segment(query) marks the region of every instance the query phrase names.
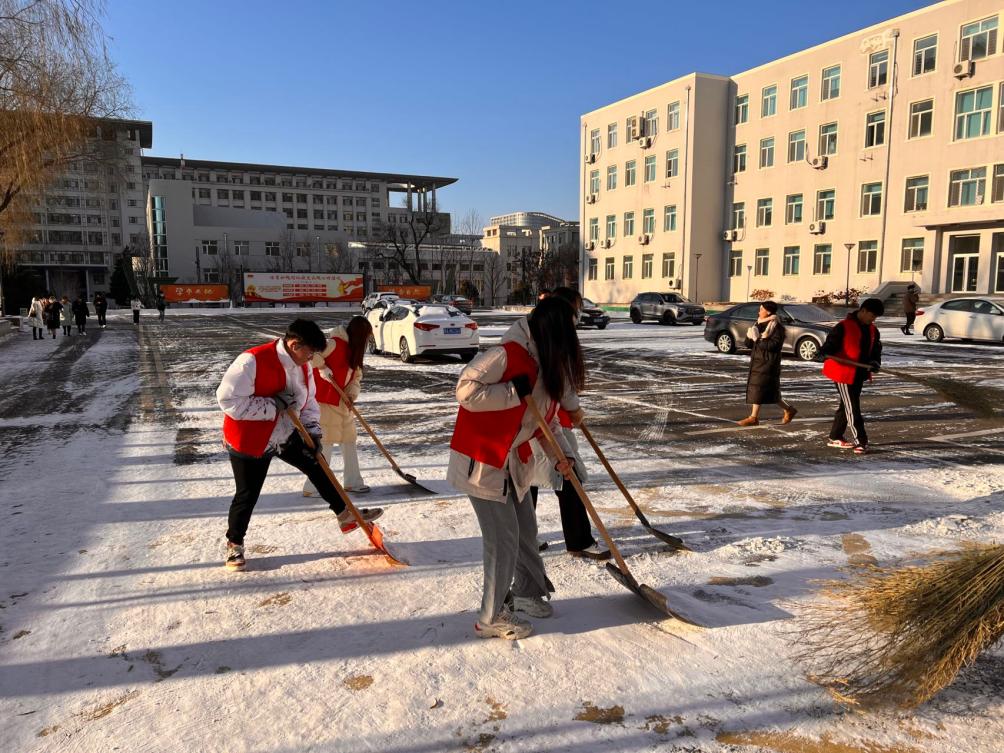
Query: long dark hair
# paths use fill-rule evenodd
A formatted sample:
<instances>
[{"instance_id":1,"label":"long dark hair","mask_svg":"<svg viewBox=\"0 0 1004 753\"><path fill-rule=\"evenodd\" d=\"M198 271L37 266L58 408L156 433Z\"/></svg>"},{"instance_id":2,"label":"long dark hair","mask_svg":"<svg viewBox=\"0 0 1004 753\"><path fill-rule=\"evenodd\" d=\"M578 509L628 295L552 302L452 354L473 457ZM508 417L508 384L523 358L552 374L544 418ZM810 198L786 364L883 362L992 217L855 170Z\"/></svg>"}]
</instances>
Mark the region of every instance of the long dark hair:
<instances>
[{"instance_id":1,"label":"long dark hair","mask_svg":"<svg viewBox=\"0 0 1004 753\"><path fill-rule=\"evenodd\" d=\"M369 321L363 316L356 315L352 317L346 328L349 350L348 364L353 369L361 368L367 343L372 334L372 327Z\"/></svg>"},{"instance_id":2,"label":"long dark hair","mask_svg":"<svg viewBox=\"0 0 1004 753\"><path fill-rule=\"evenodd\" d=\"M528 318L530 332L537 349L541 374L547 394L555 401L559 400L568 387L581 392L585 382L585 366L574 322L575 312L570 302L560 298L550 297L538 303Z\"/></svg>"}]
</instances>

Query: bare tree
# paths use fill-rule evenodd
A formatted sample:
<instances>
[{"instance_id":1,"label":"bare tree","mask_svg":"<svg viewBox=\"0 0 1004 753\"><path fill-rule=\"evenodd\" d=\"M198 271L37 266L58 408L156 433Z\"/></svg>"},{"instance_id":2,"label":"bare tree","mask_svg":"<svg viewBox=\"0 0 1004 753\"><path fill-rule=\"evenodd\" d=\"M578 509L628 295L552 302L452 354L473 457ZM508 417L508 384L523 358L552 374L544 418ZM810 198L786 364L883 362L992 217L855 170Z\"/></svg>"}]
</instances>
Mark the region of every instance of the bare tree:
<instances>
[{"instance_id":1,"label":"bare tree","mask_svg":"<svg viewBox=\"0 0 1004 753\"><path fill-rule=\"evenodd\" d=\"M327 271L331 273L355 273L358 269L358 256L355 250L351 248L346 244L339 242L328 244L325 249L327 266Z\"/></svg>"},{"instance_id":2,"label":"bare tree","mask_svg":"<svg viewBox=\"0 0 1004 753\"><path fill-rule=\"evenodd\" d=\"M387 246L386 250L381 254L381 258L395 261L410 279L413 284L420 284L422 268L424 263L422 246L427 240L440 234L447 229L444 214L430 209L410 212L403 218L404 222L390 223L386 225L381 239Z\"/></svg>"},{"instance_id":3,"label":"bare tree","mask_svg":"<svg viewBox=\"0 0 1004 753\"><path fill-rule=\"evenodd\" d=\"M499 297L503 291L506 274L505 263L500 253L488 252L485 257L481 281L481 292L484 302L491 306L497 305Z\"/></svg>"},{"instance_id":4,"label":"bare tree","mask_svg":"<svg viewBox=\"0 0 1004 753\"><path fill-rule=\"evenodd\" d=\"M294 271L297 254L297 244L293 230L286 229L279 237L278 246L279 255L272 257L272 271L286 273Z\"/></svg>"}]
</instances>

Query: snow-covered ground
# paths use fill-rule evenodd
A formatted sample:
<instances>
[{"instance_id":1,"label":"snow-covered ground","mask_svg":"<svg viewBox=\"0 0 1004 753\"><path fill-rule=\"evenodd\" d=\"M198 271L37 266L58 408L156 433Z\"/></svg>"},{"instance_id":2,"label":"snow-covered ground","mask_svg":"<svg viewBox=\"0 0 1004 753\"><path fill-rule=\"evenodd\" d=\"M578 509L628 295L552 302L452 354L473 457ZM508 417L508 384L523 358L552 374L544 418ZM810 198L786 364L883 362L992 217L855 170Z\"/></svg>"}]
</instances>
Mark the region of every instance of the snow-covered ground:
<instances>
[{"instance_id":1,"label":"snow-covered ground","mask_svg":"<svg viewBox=\"0 0 1004 753\"><path fill-rule=\"evenodd\" d=\"M0 550L0 751L354 751L764 751L836 753L994 752L1004 749L1004 655L998 647L934 701L913 713L854 714L842 711L792 663L790 637L798 602L814 599L814 581L869 562L889 563L912 553L1004 536L1004 422L970 415L927 389L882 376L865 393L875 454L855 459L820 446L833 408L832 391L814 365L785 360L786 389L802 410L794 424L738 431L733 422L744 414L745 357L716 354L697 327L635 326L620 318L604 332L582 332L591 377L584 401L592 431L654 524L686 540L695 552L674 555L641 528L587 447L588 490L638 579L667 595L669 604L704 627L662 619L597 565L566 556L554 496L542 491L538 512L556 613L523 642L479 641L471 631L480 594L481 544L470 502L442 482L455 407L451 390L462 365L450 359L406 365L390 358L370 358L360 407L404 468L431 482L434 496L402 490L368 439L359 439L364 475L376 492L361 503L387 505L381 524L391 548L411 565L396 569L371 552L362 534L341 535L324 503L301 496L302 477L276 461L247 535L249 571L233 575L222 568L223 538L233 476L219 444L219 415L212 396L224 368L240 350L282 330L284 312L171 312L165 325L146 321L139 332L118 313L107 330L81 338L36 343L22 334L0 345ZM885 327L886 365L953 375L985 387L1004 384L1004 348L961 344L930 346ZM479 315L483 345L497 341L513 315ZM329 325L338 312L305 312Z\"/></svg>"}]
</instances>

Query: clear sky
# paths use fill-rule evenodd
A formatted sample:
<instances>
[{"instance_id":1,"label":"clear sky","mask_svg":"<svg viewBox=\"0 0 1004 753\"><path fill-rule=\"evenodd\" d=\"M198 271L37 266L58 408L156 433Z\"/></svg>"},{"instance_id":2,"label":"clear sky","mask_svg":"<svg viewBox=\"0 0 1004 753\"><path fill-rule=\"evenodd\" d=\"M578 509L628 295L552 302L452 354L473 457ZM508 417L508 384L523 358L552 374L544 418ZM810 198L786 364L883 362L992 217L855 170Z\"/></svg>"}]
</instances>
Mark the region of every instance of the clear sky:
<instances>
[{"instance_id":1,"label":"clear sky","mask_svg":"<svg viewBox=\"0 0 1004 753\"><path fill-rule=\"evenodd\" d=\"M449 176L460 180L440 194L440 204L457 218L472 207L486 217L516 210L540 210L573 220L578 216L579 118L583 113L693 71L728 75L931 3L914 0L761 0L757 2L660 0L637 3L552 0L488 2L370 0L315 2L244 0L171 0L167 2L109 0L106 29L113 38L110 54L133 86L137 117L154 121L153 154L218 160Z\"/></svg>"}]
</instances>

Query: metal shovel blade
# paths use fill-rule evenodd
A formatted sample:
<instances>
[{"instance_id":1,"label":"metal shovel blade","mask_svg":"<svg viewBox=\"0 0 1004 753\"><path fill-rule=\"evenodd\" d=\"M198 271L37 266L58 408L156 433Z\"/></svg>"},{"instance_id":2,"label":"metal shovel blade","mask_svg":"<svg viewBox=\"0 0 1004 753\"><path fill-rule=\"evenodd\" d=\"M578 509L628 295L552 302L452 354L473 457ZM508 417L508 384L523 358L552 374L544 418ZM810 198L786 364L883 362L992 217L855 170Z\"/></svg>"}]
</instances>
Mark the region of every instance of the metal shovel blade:
<instances>
[{"instance_id":1,"label":"metal shovel blade","mask_svg":"<svg viewBox=\"0 0 1004 753\"><path fill-rule=\"evenodd\" d=\"M404 566L408 566L408 563L396 557L388 550L384 540L383 531L374 523L365 524L364 530L373 546L383 553L393 564Z\"/></svg>"},{"instance_id":2,"label":"metal shovel blade","mask_svg":"<svg viewBox=\"0 0 1004 753\"><path fill-rule=\"evenodd\" d=\"M647 585L638 583L636 579L629 573L624 573L612 563L607 563L606 568L617 581L664 614L686 624L697 625L697 624L673 611L669 606L666 596Z\"/></svg>"}]
</instances>

